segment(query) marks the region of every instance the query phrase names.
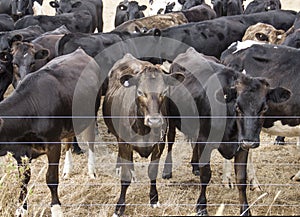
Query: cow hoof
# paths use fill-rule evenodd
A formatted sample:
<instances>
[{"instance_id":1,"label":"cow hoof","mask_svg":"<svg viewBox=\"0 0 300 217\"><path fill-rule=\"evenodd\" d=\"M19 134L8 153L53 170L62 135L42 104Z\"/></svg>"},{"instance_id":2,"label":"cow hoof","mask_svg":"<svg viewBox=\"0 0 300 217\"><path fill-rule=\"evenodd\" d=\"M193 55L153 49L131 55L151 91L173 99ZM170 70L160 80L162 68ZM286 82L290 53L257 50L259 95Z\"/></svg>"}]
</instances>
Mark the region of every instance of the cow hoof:
<instances>
[{"instance_id":1,"label":"cow hoof","mask_svg":"<svg viewBox=\"0 0 300 217\"><path fill-rule=\"evenodd\" d=\"M96 174L94 173L90 173L88 174L91 179L96 179Z\"/></svg>"},{"instance_id":2,"label":"cow hoof","mask_svg":"<svg viewBox=\"0 0 300 217\"><path fill-rule=\"evenodd\" d=\"M154 208L159 208L160 207L160 203L158 202L155 204L151 204L151 207Z\"/></svg>"},{"instance_id":3,"label":"cow hoof","mask_svg":"<svg viewBox=\"0 0 300 217\"><path fill-rule=\"evenodd\" d=\"M197 216L208 216L208 213L206 209L202 209L204 210L200 210L197 212Z\"/></svg>"},{"instance_id":4,"label":"cow hoof","mask_svg":"<svg viewBox=\"0 0 300 217\"><path fill-rule=\"evenodd\" d=\"M163 173L162 176L163 179L171 179L172 177L172 173Z\"/></svg>"},{"instance_id":5,"label":"cow hoof","mask_svg":"<svg viewBox=\"0 0 300 217\"><path fill-rule=\"evenodd\" d=\"M28 216L28 214L27 210L22 207L20 207L16 210L15 215L17 217L24 217Z\"/></svg>"},{"instance_id":6,"label":"cow hoof","mask_svg":"<svg viewBox=\"0 0 300 217\"><path fill-rule=\"evenodd\" d=\"M64 173L62 177L64 179L69 179L70 177L70 173Z\"/></svg>"}]
</instances>

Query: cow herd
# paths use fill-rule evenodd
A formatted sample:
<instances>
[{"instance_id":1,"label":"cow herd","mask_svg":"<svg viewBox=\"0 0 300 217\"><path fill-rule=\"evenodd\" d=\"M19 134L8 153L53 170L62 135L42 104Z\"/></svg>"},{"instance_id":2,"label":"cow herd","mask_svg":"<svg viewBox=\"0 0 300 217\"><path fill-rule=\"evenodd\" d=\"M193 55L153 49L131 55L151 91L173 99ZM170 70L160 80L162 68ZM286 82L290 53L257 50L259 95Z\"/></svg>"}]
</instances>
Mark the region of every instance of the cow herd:
<instances>
[{"instance_id":1,"label":"cow herd","mask_svg":"<svg viewBox=\"0 0 300 217\"><path fill-rule=\"evenodd\" d=\"M247 162L252 161L251 150L259 147L261 131L278 136L277 140L284 144L284 137L298 137L300 120L298 114L300 103L298 93L298 72L300 61L300 12L282 9L280 0L254 0L245 7L244 0L212 0L210 5L203 0L180 0L168 1L150 0L148 5L140 5L138 1L121 0L115 9L114 29L103 33L103 0L54 0L49 3L56 15L36 14L36 9L44 3L36 0L0 0L0 155L4 156L10 151L17 162L22 182L19 200L20 204L16 209L16 216L25 216L28 212L27 198L29 193L27 188L32 171L23 165L23 157L27 157L30 161L46 154L48 161L46 181L51 193L51 216L56 217L64 216L58 194L59 176L59 167L62 143L67 145L62 177L69 177L72 169L72 149L81 151L76 138L81 136L88 146L88 174L91 179L97 178L94 141L98 130L97 120L103 119L108 132L114 136L118 144L118 152L116 162L116 171L120 176L122 188L112 216L126 216L126 195L128 188L135 177L133 152L144 158L151 158L148 169L148 177L150 181L149 203L153 207L159 207L159 194L157 187L158 165L166 145L168 151L163 170L163 179L172 179L172 148L178 131L182 132L192 145L191 165L193 174L200 177L200 191L196 206L197 216L208 215L207 187L210 182L212 174L210 162L213 149L217 149L226 160L234 159L234 165L241 215L251 215L246 192L248 179L252 189L259 188L259 184L247 166ZM292 177L293 181L300 181L300 171ZM230 174L226 174L227 180L222 180L231 186ZM11 94L6 92L11 84L14 88ZM99 117L97 112L102 112L103 116Z\"/></svg>"}]
</instances>

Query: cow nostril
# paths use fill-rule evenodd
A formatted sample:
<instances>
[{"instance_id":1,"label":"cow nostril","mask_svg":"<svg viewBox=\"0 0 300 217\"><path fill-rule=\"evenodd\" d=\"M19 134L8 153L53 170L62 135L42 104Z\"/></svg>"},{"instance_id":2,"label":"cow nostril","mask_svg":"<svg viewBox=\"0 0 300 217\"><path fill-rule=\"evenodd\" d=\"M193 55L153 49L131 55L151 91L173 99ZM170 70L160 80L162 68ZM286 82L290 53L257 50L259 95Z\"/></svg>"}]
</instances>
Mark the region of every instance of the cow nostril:
<instances>
[{"instance_id":1,"label":"cow nostril","mask_svg":"<svg viewBox=\"0 0 300 217\"><path fill-rule=\"evenodd\" d=\"M162 118L160 117L149 117L147 123L149 127L156 128L162 126Z\"/></svg>"}]
</instances>

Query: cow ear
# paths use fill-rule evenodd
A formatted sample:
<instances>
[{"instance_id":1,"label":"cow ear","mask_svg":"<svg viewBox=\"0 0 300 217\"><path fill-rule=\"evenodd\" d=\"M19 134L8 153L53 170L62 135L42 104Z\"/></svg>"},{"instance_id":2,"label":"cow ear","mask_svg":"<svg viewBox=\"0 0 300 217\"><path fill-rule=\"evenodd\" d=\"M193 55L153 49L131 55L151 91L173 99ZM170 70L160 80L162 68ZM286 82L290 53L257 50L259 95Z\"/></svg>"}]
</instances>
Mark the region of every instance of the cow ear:
<instances>
[{"instance_id":1,"label":"cow ear","mask_svg":"<svg viewBox=\"0 0 300 217\"><path fill-rule=\"evenodd\" d=\"M12 60L12 55L8 52L1 52L0 55L0 61L3 62L11 62Z\"/></svg>"},{"instance_id":2,"label":"cow ear","mask_svg":"<svg viewBox=\"0 0 300 217\"><path fill-rule=\"evenodd\" d=\"M166 84L170 86L176 86L183 82L185 78L184 74L182 73L176 72L168 75L164 75L164 77L163 77Z\"/></svg>"},{"instance_id":3,"label":"cow ear","mask_svg":"<svg viewBox=\"0 0 300 217\"><path fill-rule=\"evenodd\" d=\"M291 91L285 88L281 87L278 87L270 89L267 95L267 99L272 102L275 103L281 103L286 101L290 98L292 94Z\"/></svg>"},{"instance_id":4,"label":"cow ear","mask_svg":"<svg viewBox=\"0 0 300 217\"><path fill-rule=\"evenodd\" d=\"M58 2L54 1L50 1L49 4L51 7L55 8L59 8L59 6Z\"/></svg>"},{"instance_id":5,"label":"cow ear","mask_svg":"<svg viewBox=\"0 0 300 217\"><path fill-rule=\"evenodd\" d=\"M72 8L79 8L82 4L82 2L78 1L79 2L74 2L76 3L72 4Z\"/></svg>"},{"instance_id":6,"label":"cow ear","mask_svg":"<svg viewBox=\"0 0 300 217\"><path fill-rule=\"evenodd\" d=\"M123 11L127 10L127 6L123 4L122 4L118 6L119 9Z\"/></svg>"},{"instance_id":7,"label":"cow ear","mask_svg":"<svg viewBox=\"0 0 300 217\"><path fill-rule=\"evenodd\" d=\"M146 10L147 8L147 6L145 5L141 5L140 7L139 5L139 10L142 11Z\"/></svg>"},{"instance_id":8,"label":"cow ear","mask_svg":"<svg viewBox=\"0 0 300 217\"><path fill-rule=\"evenodd\" d=\"M222 103L228 103L234 100L237 96L237 92L235 87L232 87L228 88L222 88L224 89L220 88L221 89L217 90L216 95L216 100Z\"/></svg>"},{"instance_id":9,"label":"cow ear","mask_svg":"<svg viewBox=\"0 0 300 217\"><path fill-rule=\"evenodd\" d=\"M121 76L120 81L120 82L123 86L127 88L128 87L130 87L136 85L136 81L137 82L135 77L134 76L130 74L128 74Z\"/></svg>"},{"instance_id":10,"label":"cow ear","mask_svg":"<svg viewBox=\"0 0 300 217\"><path fill-rule=\"evenodd\" d=\"M40 59L45 59L49 57L50 53L48 49L42 49L38 50L35 54L35 59L42 60Z\"/></svg>"}]
</instances>

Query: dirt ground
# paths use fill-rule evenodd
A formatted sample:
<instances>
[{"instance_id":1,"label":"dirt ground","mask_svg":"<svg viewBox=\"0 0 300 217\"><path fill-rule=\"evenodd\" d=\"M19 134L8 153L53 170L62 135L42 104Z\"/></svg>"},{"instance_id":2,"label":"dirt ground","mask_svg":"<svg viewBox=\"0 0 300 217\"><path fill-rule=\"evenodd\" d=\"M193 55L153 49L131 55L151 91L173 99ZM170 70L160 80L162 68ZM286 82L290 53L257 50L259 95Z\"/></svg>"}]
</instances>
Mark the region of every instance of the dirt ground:
<instances>
[{"instance_id":1,"label":"dirt ground","mask_svg":"<svg viewBox=\"0 0 300 217\"><path fill-rule=\"evenodd\" d=\"M73 162L74 166L72 176L68 179L60 179L59 193L63 211L66 217L77 217L81 216L96 217L112 216L120 191L120 178L114 173L117 151L115 138L109 134L101 118L99 118L99 134L97 138L96 152L97 176L95 180L91 180L87 174L87 151L82 155L73 155ZM287 138L288 145L282 146L273 145L275 137L261 133L261 146L253 151L254 166L256 170L256 175L263 191L257 192L247 190L249 204L254 204L251 208L252 215L295 216L300 215L300 194L299 190L300 184L290 180L290 177L300 169L300 150L296 148L296 138ZM166 149L162 157L157 182L161 207L154 209L149 206L149 182L147 174L148 159L141 159L138 155L134 155L136 172L138 181L130 185L127 194L127 207L124 216L182 216L193 215L195 211L195 205L199 195L199 177L195 177L191 172L191 167L189 163L191 155L191 148L182 134L178 132L176 144L174 146L174 159L173 178L168 180L161 179L162 165L166 155ZM238 189L228 189L222 186L222 159L218 152L214 152L211 160L212 168L212 178L207 190L208 210L210 215L214 215L221 204L225 205L223 215L239 215ZM50 216L50 193L45 183L45 178L47 161L46 157L42 157L32 162L32 178L29 185L30 190L29 199L29 216ZM17 171L10 157L6 157L1 165L0 182L1 195L0 200L0 216L8 217L13 215L16 207L18 195ZM110 31L113 27L115 7L120 1L104 0L104 31ZM300 0L282 0L283 9L291 9L299 11L300 7ZM62 167L64 160L63 154L60 166L60 174L62 174ZM81 144L82 149L87 150L85 145ZM147 4L148 0L138 1Z\"/></svg>"}]
</instances>

